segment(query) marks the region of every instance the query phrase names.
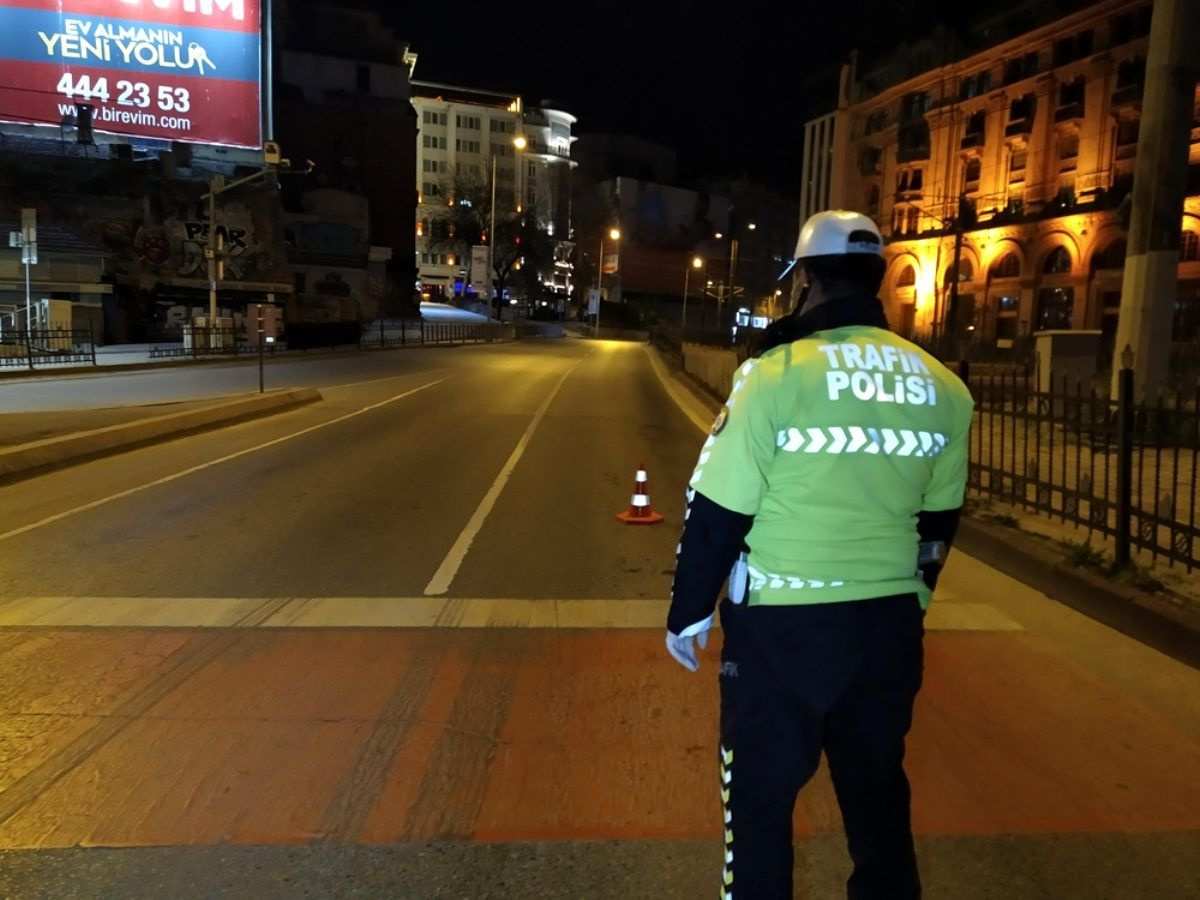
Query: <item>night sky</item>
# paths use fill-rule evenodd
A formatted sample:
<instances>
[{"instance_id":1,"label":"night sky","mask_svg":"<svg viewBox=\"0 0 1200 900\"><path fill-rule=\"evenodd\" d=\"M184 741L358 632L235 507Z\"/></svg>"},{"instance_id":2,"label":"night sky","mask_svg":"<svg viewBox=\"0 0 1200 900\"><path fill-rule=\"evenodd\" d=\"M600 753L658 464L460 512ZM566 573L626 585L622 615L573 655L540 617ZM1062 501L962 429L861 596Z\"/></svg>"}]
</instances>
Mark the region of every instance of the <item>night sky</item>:
<instances>
[{"instance_id":1,"label":"night sky","mask_svg":"<svg viewBox=\"0 0 1200 900\"><path fill-rule=\"evenodd\" d=\"M530 104L549 97L578 116L577 133L602 132L637 134L677 150L682 178L746 174L788 196L798 196L800 140L804 118L827 111L834 93L805 97L805 80L856 49L868 56L928 34L939 21L951 26L988 3L941 0L877 0L776 3L747 0L714 8L707 5L621 0L591 4L543 0L481 4L413 3L396 8L374 0L401 37L419 54L416 79L520 92Z\"/></svg>"}]
</instances>

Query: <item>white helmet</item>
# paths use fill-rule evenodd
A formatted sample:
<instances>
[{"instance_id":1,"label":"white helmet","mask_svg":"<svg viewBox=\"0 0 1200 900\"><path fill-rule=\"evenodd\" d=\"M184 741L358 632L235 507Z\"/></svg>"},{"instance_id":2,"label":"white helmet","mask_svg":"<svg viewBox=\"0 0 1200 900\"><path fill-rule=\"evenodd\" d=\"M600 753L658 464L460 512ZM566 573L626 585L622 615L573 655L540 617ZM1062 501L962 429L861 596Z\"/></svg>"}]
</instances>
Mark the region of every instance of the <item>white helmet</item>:
<instances>
[{"instance_id":1,"label":"white helmet","mask_svg":"<svg viewBox=\"0 0 1200 900\"><path fill-rule=\"evenodd\" d=\"M811 257L856 254L882 255L883 240L880 231L872 219L860 213L843 210L827 210L812 215L801 228L794 256L797 260Z\"/></svg>"}]
</instances>

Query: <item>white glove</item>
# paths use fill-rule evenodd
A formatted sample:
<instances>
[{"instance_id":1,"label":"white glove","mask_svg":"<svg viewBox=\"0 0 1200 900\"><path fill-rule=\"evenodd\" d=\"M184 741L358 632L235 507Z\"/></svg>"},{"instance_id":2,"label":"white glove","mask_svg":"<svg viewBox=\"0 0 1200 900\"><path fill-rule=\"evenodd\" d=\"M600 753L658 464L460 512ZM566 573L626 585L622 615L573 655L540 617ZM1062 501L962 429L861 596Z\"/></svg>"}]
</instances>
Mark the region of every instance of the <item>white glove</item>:
<instances>
[{"instance_id":1,"label":"white glove","mask_svg":"<svg viewBox=\"0 0 1200 900\"><path fill-rule=\"evenodd\" d=\"M696 653L693 647L693 637L701 649L707 646L708 632L713 624L714 614L704 620L687 627L678 635L668 631L666 638L666 648L673 658L690 671L695 672L699 665Z\"/></svg>"},{"instance_id":2,"label":"white glove","mask_svg":"<svg viewBox=\"0 0 1200 900\"><path fill-rule=\"evenodd\" d=\"M732 568L728 582L730 601L735 604L742 604L745 600L748 577L748 555L744 552L739 555Z\"/></svg>"}]
</instances>

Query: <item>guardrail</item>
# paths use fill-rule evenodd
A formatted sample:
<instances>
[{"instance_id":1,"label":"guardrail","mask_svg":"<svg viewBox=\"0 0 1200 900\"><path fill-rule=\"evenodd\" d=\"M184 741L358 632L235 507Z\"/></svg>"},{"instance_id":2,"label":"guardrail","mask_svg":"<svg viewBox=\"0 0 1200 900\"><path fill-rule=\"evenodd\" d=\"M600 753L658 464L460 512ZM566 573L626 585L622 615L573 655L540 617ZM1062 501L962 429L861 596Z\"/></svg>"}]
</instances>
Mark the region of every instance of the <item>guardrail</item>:
<instances>
[{"instance_id":1,"label":"guardrail","mask_svg":"<svg viewBox=\"0 0 1200 900\"><path fill-rule=\"evenodd\" d=\"M423 320L378 320L363 325L359 345L365 349L376 347L451 345L473 343L489 343L515 340L517 328L512 323L480 322L447 322L427 321Z\"/></svg>"},{"instance_id":2,"label":"guardrail","mask_svg":"<svg viewBox=\"0 0 1200 900\"><path fill-rule=\"evenodd\" d=\"M22 368L35 369L40 365L96 365L95 346L90 330L53 329L31 330L0 330L0 368Z\"/></svg>"}]
</instances>

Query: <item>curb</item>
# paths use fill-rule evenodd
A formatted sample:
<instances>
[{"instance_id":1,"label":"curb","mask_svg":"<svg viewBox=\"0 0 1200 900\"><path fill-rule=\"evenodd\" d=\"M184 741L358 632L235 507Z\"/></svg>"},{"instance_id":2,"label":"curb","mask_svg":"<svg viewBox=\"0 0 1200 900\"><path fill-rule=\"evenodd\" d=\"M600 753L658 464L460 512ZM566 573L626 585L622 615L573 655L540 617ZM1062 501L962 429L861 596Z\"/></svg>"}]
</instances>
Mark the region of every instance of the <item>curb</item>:
<instances>
[{"instance_id":1,"label":"curb","mask_svg":"<svg viewBox=\"0 0 1200 900\"><path fill-rule=\"evenodd\" d=\"M319 392L309 387L257 394L189 410L23 444L0 450L0 482L17 480L57 468L163 441L187 434L293 409L323 399Z\"/></svg>"},{"instance_id":2,"label":"curb","mask_svg":"<svg viewBox=\"0 0 1200 900\"><path fill-rule=\"evenodd\" d=\"M1200 669L1200 616L1185 607L1168 591L1148 593L1067 563L1053 541L963 515L955 545L973 557L1045 594L1051 599L1194 668Z\"/></svg>"}]
</instances>

